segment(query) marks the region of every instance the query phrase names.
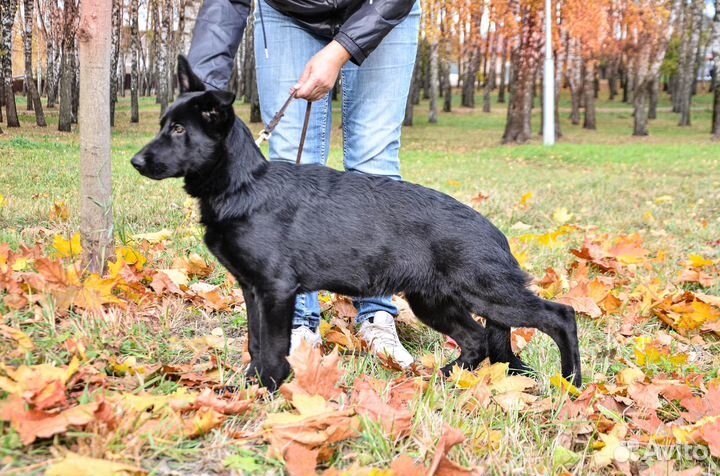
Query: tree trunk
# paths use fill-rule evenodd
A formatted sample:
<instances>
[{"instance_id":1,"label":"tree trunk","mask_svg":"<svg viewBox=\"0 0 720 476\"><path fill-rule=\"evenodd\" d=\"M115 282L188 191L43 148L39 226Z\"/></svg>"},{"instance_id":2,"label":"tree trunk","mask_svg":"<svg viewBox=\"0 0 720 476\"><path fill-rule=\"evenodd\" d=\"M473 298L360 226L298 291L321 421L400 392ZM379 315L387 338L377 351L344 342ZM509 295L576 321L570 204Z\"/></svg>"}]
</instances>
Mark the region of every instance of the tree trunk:
<instances>
[{"instance_id":1,"label":"tree trunk","mask_svg":"<svg viewBox=\"0 0 720 476\"><path fill-rule=\"evenodd\" d=\"M678 125L681 126L691 126L691 120L692 92L692 87L696 71L695 65L696 53L699 41L700 31L704 6L704 0L694 0L689 9L685 24L687 29L683 46L681 62L679 71L681 76L678 92L679 107L681 116Z\"/></svg>"},{"instance_id":2,"label":"tree trunk","mask_svg":"<svg viewBox=\"0 0 720 476\"><path fill-rule=\"evenodd\" d=\"M169 34L171 27L170 18L172 14L172 0L157 0L161 5L161 22L158 29L159 33L159 42L157 52L157 73L156 77L157 87L157 94L160 105L160 115L162 116L167 109L169 102L168 77L168 66Z\"/></svg>"},{"instance_id":3,"label":"tree trunk","mask_svg":"<svg viewBox=\"0 0 720 476\"><path fill-rule=\"evenodd\" d=\"M542 26L536 11L531 6L524 6L520 21L521 28L519 46L513 56L513 79L511 83L511 95L509 103L506 125L502 141L506 143L523 143L528 141L532 136L531 120L532 106L532 93L534 78L538 63L538 55L540 50Z\"/></svg>"},{"instance_id":4,"label":"tree trunk","mask_svg":"<svg viewBox=\"0 0 720 476\"><path fill-rule=\"evenodd\" d=\"M609 61L607 75L609 94L609 100L613 102L618 93L617 86L617 59L614 58Z\"/></svg>"},{"instance_id":5,"label":"tree trunk","mask_svg":"<svg viewBox=\"0 0 720 476\"><path fill-rule=\"evenodd\" d=\"M659 99L659 89L660 81L658 77L649 84L650 89L649 94L649 102L648 119L657 119L657 107Z\"/></svg>"},{"instance_id":6,"label":"tree trunk","mask_svg":"<svg viewBox=\"0 0 720 476\"><path fill-rule=\"evenodd\" d=\"M648 128L648 113L647 100L649 89L649 84L646 82L639 82L633 95L634 111L634 123L633 136L645 136L649 135Z\"/></svg>"},{"instance_id":7,"label":"tree trunk","mask_svg":"<svg viewBox=\"0 0 720 476\"><path fill-rule=\"evenodd\" d=\"M488 56L483 87L483 112L487 113L491 112L491 93L493 86L496 73L496 57L495 34L488 33L489 37L488 42L488 50L486 53Z\"/></svg>"},{"instance_id":8,"label":"tree trunk","mask_svg":"<svg viewBox=\"0 0 720 476\"><path fill-rule=\"evenodd\" d=\"M52 40L48 39L46 44L47 54L46 65L47 63L46 82L47 100L46 107L50 109L55 107L56 99L55 53L55 45Z\"/></svg>"},{"instance_id":9,"label":"tree trunk","mask_svg":"<svg viewBox=\"0 0 720 476\"><path fill-rule=\"evenodd\" d=\"M500 81L498 90L498 94L497 103L505 103L506 81L506 77L508 73L507 68L507 55L509 38L504 36L502 49L500 55L501 62Z\"/></svg>"},{"instance_id":10,"label":"tree trunk","mask_svg":"<svg viewBox=\"0 0 720 476\"><path fill-rule=\"evenodd\" d=\"M256 61L255 57L254 42L255 30L253 21L249 21L246 28L245 37L246 58L245 71L245 76L246 80L245 89L246 94L245 98L245 102L250 104L250 123L261 123L262 119L260 110L259 97L255 69L255 65Z\"/></svg>"},{"instance_id":11,"label":"tree trunk","mask_svg":"<svg viewBox=\"0 0 720 476\"><path fill-rule=\"evenodd\" d=\"M17 0L0 0L0 6L2 9L2 14L0 19L2 23L2 45L0 48L0 55L2 55L2 62L4 81L5 100L7 128L20 127L13 87L12 56L12 28L17 7Z\"/></svg>"},{"instance_id":12,"label":"tree trunk","mask_svg":"<svg viewBox=\"0 0 720 476\"><path fill-rule=\"evenodd\" d=\"M109 78L110 84L110 123L111 127L115 127L115 111L118 98L118 65L120 49L120 34L122 26L122 15L121 10L122 4L122 0L112 0L112 20L111 51L110 74Z\"/></svg>"},{"instance_id":13,"label":"tree trunk","mask_svg":"<svg viewBox=\"0 0 720 476\"><path fill-rule=\"evenodd\" d=\"M571 95L571 111L570 118L573 125L580 125L580 112L583 77L582 74L582 59L579 53L580 46L578 40L570 39L568 43L567 66L567 77Z\"/></svg>"},{"instance_id":14,"label":"tree trunk","mask_svg":"<svg viewBox=\"0 0 720 476\"><path fill-rule=\"evenodd\" d=\"M429 123L437 123L438 119L438 110L439 68L439 45L438 40L434 40L430 46L430 102Z\"/></svg>"},{"instance_id":15,"label":"tree trunk","mask_svg":"<svg viewBox=\"0 0 720 476\"><path fill-rule=\"evenodd\" d=\"M595 91L595 60L591 59L585 62L585 74L583 83L583 87L585 103L585 110L583 128L591 130L596 130Z\"/></svg>"},{"instance_id":16,"label":"tree trunk","mask_svg":"<svg viewBox=\"0 0 720 476\"><path fill-rule=\"evenodd\" d=\"M80 24L78 31L81 70L80 77L82 94L80 98L79 116L80 130L80 226L87 262L91 272L102 273L111 250L113 239L111 161L111 139L109 89L112 19L112 6L105 0L82 0L81 7Z\"/></svg>"},{"instance_id":17,"label":"tree trunk","mask_svg":"<svg viewBox=\"0 0 720 476\"><path fill-rule=\"evenodd\" d=\"M419 94L420 87L419 82L418 72L420 69L420 49L418 48L416 53L416 57L409 93L407 98L404 118L403 122L403 126L407 126L409 127L413 125L414 107L414 97Z\"/></svg>"},{"instance_id":18,"label":"tree trunk","mask_svg":"<svg viewBox=\"0 0 720 476\"><path fill-rule=\"evenodd\" d=\"M713 19L711 46L714 70L713 81L713 102L712 125L711 131L712 137L716 140L720 140L720 0L715 0L715 13Z\"/></svg>"},{"instance_id":19,"label":"tree trunk","mask_svg":"<svg viewBox=\"0 0 720 476\"><path fill-rule=\"evenodd\" d=\"M139 123L139 90L140 86L139 69L139 64L140 44L139 35L138 16L139 4L138 0L130 0L130 33L131 77L130 93L131 97L131 123Z\"/></svg>"}]
</instances>

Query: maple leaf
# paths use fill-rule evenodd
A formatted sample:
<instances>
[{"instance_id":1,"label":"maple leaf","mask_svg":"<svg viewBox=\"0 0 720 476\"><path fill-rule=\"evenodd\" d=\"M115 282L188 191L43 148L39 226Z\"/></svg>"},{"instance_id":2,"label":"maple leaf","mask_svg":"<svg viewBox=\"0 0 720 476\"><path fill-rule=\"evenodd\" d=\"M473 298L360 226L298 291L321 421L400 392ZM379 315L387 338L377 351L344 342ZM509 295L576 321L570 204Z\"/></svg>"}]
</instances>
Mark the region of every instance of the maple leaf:
<instances>
[{"instance_id":1,"label":"maple leaf","mask_svg":"<svg viewBox=\"0 0 720 476\"><path fill-rule=\"evenodd\" d=\"M703 468L699 466L682 471L677 471L675 468L675 460L668 460L666 461L659 461L653 465L641 471L640 472L640 476L701 476L703 473Z\"/></svg>"},{"instance_id":2,"label":"maple leaf","mask_svg":"<svg viewBox=\"0 0 720 476\"><path fill-rule=\"evenodd\" d=\"M92 274L84 281L82 286L75 296L73 304L78 307L93 312L101 312L104 304L124 304L122 300L115 296L112 291L117 284L117 279L105 279L96 274Z\"/></svg>"},{"instance_id":3,"label":"maple leaf","mask_svg":"<svg viewBox=\"0 0 720 476\"><path fill-rule=\"evenodd\" d=\"M66 203L62 201L55 201L51 210L50 211L48 216L50 221L54 221L65 222L69 220L70 215L70 211Z\"/></svg>"},{"instance_id":4,"label":"maple leaf","mask_svg":"<svg viewBox=\"0 0 720 476\"><path fill-rule=\"evenodd\" d=\"M311 449L321 447L356 436L359 428L359 422L353 410L336 410L320 395L311 396L297 392L290 403L297 409L298 413L269 413L263 425L266 430L264 434L266 440L277 450L282 450L291 441L302 444Z\"/></svg>"},{"instance_id":5,"label":"maple leaf","mask_svg":"<svg viewBox=\"0 0 720 476\"><path fill-rule=\"evenodd\" d=\"M338 388L339 381L346 372L340 368L340 356L336 349L328 355L324 357L320 349L303 342L288 359L293 369L294 377L292 381L281 386L280 391L287 400L293 400L295 394L314 395L319 395L328 400L338 399L343 394L342 389Z\"/></svg>"},{"instance_id":6,"label":"maple leaf","mask_svg":"<svg viewBox=\"0 0 720 476\"><path fill-rule=\"evenodd\" d=\"M59 433L67 431L69 426L82 426L89 423L95 419L95 413L101 405L97 402L76 406L57 413L49 413L38 410L26 409L24 400L19 395L11 395L7 400L0 402L0 420L9 421L11 425L19 434L23 444L28 445L32 443L38 438L47 438Z\"/></svg>"},{"instance_id":7,"label":"maple leaf","mask_svg":"<svg viewBox=\"0 0 720 476\"><path fill-rule=\"evenodd\" d=\"M131 235L131 239L135 241L146 241L153 244L170 239L172 235L172 231L165 229L156 232L135 234Z\"/></svg>"},{"instance_id":8,"label":"maple leaf","mask_svg":"<svg viewBox=\"0 0 720 476\"><path fill-rule=\"evenodd\" d=\"M57 234L54 238L53 247L56 251L57 255L64 258L74 258L80 256L83 250L80 239L80 233L74 233L69 241Z\"/></svg>"},{"instance_id":9,"label":"maple leaf","mask_svg":"<svg viewBox=\"0 0 720 476\"><path fill-rule=\"evenodd\" d=\"M383 400L373 388L365 377L355 381L354 386L354 390L351 401L359 415L364 416L373 421L379 424L387 435L398 436L400 437L409 435L412 424L412 414L407 408L401 409L391 406Z\"/></svg>"},{"instance_id":10,"label":"maple leaf","mask_svg":"<svg viewBox=\"0 0 720 476\"><path fill-rule=\"evenodd\" d=\"M184 435L190 438L201 436L220 426L224 423L226 416L212 408L203 406L199 408L197 412L187 421L184 422Z\"/></svg>"},{"instance_id":11,"label":"maple leaf","mask_svg":"<svg viewBox=\"0 0 720 476\"><path fill-rule=\"evenodd\" d=\"M191 253L187 258L178 258L173 261L173 268L184 270L189 277L206 278L213 272L215 266L208 264L198 253Z\"/></svg>"},{"instance_id":12,"label":"maple leaf","mask_svg":"<svg viewBox=\"0 0 720 476\"><path fill-rule=\"evenodd\" d=\"M7 367L0 363L0 369L7 377L0 376L0 389L22 398L29 403L35 405L40 409L47 409L55 404L64 402L65 396L65 385L68 381L78 370L81 362L74 356L68 366L57 367L50 364L42 364L31 366L22 365L16 368Z\"/></svg>"},{"instance_id":13,"label":"maple leaf","mask_svg":"<svg viewBox=\"0 0 720 476\"><path fill-rule=\"evenodd\" d=\"M4 336L9 339L15 340L17 342L18 346L23 352L27 352L33 350L35 347L33 342L29 336L25 333L19 329L14 328L6 325L0 325L0 334Z\"/></svg>"},{"instance_id":14,"label":"maple leaf","mask_svg":"<svg viewBox=\"0 0 720 476\"><path fill-rule=\"evenodd\" d=\"M252 404L251 400L244 400L236 398L219 398L210 388L205 388L197 398L196 397L195 403L197 406L210 408L224 415L240 415L245 413L251 408Z\"/></svg>"},{"instance_id":15,"label":"maple leaf","mask_svg":"<svg viewBox=\"0 0 720 476\"><path fill-rule=\"evenodd\" d=\"M573 215L572 213L569 213L567 207L561 207L556 209L552 216L554 221L558 224L561 225L566 223L572 219Z\"/></svg>"},{"instance_id":16,"label":"maple leaf","mask_svg":"<svg viewBox=\"0 0 720 476\"><path fill-rule=\"evenodd\" d=\"M49 466L46 472L46 476L140 476L148 473L142 468L122 463L83 456L72 452L68 452L60 461Z\"/></svg>"},{"instance_id":17,"label":"maple leaf","mask_svg":"<svg viewBox=\"0 0 720 476\"><path fill-rule=\"evenodd\" d=\"M291 442L284 451L283 455L286 465L286 470L290 476L305 476L315 474L315 469L317 465L317 460L319 453L318 449L311 450L304 446L293 442Z\"/></svg>"},{"instance_id":18,"label":"maple leaf","mask_svg":"<svg viewBox=\"0 0 720 476\"><path fill-rule=\"evenodd\" d=\"M116 248L116 255L118 258L118 262L121 258L124 263L134 267L139 271L142 270L147 262L147 258L135 249L129 246L125 246Z\"/></svg>"},{"instance_id":19,"label":"maple leaf","mask_svg":"<svg viewBox=\"0 0 720 476\"><path fill-rule=\"evenodd\" d=\"M634 383L629 385L627 389L628 396L634 400L641 408L651 409L654 410L660 408L661 404L659 398L659 394L662 389L662 386L654 384Z\"/></svg>"},{"instance_id":20,"label":"maple leaf","mask_svg":"<svg viewBox=\"0 0 720 476\"><path fill-rule=\"evenodd\" d=\"M667 298L653 308L654 314L665 323L670 326L682 335L686 335L691 331L698 329L707 324L712 323L720 319L720 309L699 299L698 296L691 292L686 292L685 294Z\"/></svg>"},{"instance_id":21,"label":"maple leaf","mask_svg":"<svg viewBox=\"0 0 720 476\"><path fill-rule=\"evenodd\" d=\"M478 475L482 473L473 469L467 469L462 467L448 459L447 455L453 447L464 442L466 438L460 430L445 425L443 433L437 445L433 459L427 474L430 475L442 475L442 474L459 476L464 475Z\"/></svg>"},{"instance_id":22,"label":"maple leaf","mask_svg":"<svg viewBox=\"0 0 720 476\"><path fill-rule=\"evenodd\" d=\"M403 476L427 476L427 468L417 463L409 456L405 454L402 454L395 459L391 464L390 468L394 475Z\"/></svg>"},{"instance_id":23,"label":"maple leaf","mask_svg":"<svg viewBox=\"0 0 720 476\"><path fill-rule=\"evenodd\" d=\"M602 448L591 456L591 466L598 469L609 465L616 461L625 462L629 460L630 452L622 443L627 433L627 426L622 423L617 423L608 434L598 433L598 435L603 444Z\"/></svg>"},{"instance_id":24,"label":"maple leaf","mask_svg":"<svg viewBox=\"0 0 720 476\"><path fill-rule=\"evenodd\" d=\"M528 208L534 196L534 192L530 191L530 192L525 193L521 198L517 206L520 208Z\"/></svg>"},{"instance_id":25,"label":"maple leaf","mask_svg":"<svg viewBox=\"0 0 720 476\"><path fill-rule=\"evenodd\" d=\"M709 267L714 265L714 261L707 259L700 255L692 255L692 254L688 256L688 265L694 268L700 268Z\"/></svg>"},{"instance_id":26,"label":"maple leaf","mask_svg":"<svg viewBox=\"0 0 720 476\"><path fill-rule=\"evenodd\" d=\"M472 206L477 207L478 207L484 203L488 198L489 200L489 195L479 192L475 197L471 198L470 202Z\"/></svg>"},{"instance_id":27,"label":"maple leaf","mask_svg":"<svg viewBox=\"0 0 720 476\"><path fill-rule=\"evenodd\" d=\"M679 273L677 278L677 282L682 283L696 283L703 287L707 288L714 286L715 278L701 269L685 269Z\"/></svg>"}]
</instances>

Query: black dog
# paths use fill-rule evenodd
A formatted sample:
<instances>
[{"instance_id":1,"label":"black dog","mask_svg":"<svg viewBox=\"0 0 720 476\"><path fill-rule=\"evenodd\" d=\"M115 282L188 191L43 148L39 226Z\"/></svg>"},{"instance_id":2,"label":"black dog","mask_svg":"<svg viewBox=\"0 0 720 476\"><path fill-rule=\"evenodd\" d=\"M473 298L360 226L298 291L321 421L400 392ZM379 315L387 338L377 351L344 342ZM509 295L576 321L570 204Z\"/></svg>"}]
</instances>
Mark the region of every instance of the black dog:
<instances>
[{"instance_id":1,"label":"black dog","mask_svg":"<svg viewBox=\"0 0 720 476\"><path fill-rule=\"evenodd\" d=\"M444 194L416 185L381 177L339 172L322 166L265 161L246 126L236 119L233 109L234 94L206 90L183 57L179 57L178 72L181 95L161 119L161 132L132 159L133 167L152 180L184 176L186 192L199 199L207 247L234 276L245 294L248 315L251 364L248 373L273 391L289 374L288 354L295 297L298 293L327 290L353 296L386 295L403 291L413 311L422 322L456 340L462 352L458 359L443 370L447 374L455 364L472 369L489 355L492 361L508 362L516 372L528 369L511 351L509 327L534 327L551 336L560 349L563 375L579 386L582 378L574 310L570 307L540 299L526 288L528 278L513 257L505 236L479 213ZM487 318L485 329L472 318L473 313Z\"/></svg>"}]
</instances>

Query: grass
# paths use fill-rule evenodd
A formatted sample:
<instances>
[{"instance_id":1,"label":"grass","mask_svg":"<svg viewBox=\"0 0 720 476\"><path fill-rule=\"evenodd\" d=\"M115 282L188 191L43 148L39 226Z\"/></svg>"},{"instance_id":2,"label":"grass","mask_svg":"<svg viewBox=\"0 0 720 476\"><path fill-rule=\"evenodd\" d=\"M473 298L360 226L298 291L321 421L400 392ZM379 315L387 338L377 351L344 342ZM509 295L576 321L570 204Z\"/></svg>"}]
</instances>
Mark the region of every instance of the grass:
<instances>
[{"instance_id":1,"label":"grass","mask_svg":"<svg viewBox=\"0 0 720 476\"><path fill-rule=\"evenodd\" d=\"M466 202L480 193L490 196L478 208L510 237L556 229L553 213L566 207L575 225L616 235L640 232L649 250L666 252L667 260L657 266L657 277L669 282L690 253L718 260L720 249L709 244L720 236L720 144L709 141L710 103L706 94L696 100L692 127L676 127L678 117L667 110L668 100L664 95L658 119L650 123L650 137L632 138L632 109L621 103L598 100L597 132L570 125L563 110L562 139L552 148L543 147L537 139L524 146L500 146L506 108L493 102L492 114L457 107L432 126L425 121L426 102L415 108L416 125L403 129L402 168L404 179L438 189ZM342 467L354 462L385 467L400 453L423 457L434 446L445 424L462 429L469 439L462 450L453 452L454 459L465 464L487 463L494 474L554 473L553 450L575 438L559 421L536 421L532 413L504 413L495 407L470 415L462 410L463 395L439 379L431 379L429 390L415 403L413 437L394 443L370 424L365 424L360 437L341 444L333 460ZM78 229L78 135L56 133L57 113L50 111L47 129L36 128L32 115L22 113L22 129L7 130L0 138L0 191L7 203L0 211L0 243L50 243L56 234L67 236ZM72 315L60 326L52 315L34 316L12 313L0 306L6 320L21 324L39 346L29 362L67 362L63 342L80 336L92 342L90 351L101 354L110 348L119 356L134 355L148 362L181 362L190 359L191 353L172 344L179 338L203 335L220 325L230 337L244 335L245 316L226 313L206 313L180 304L155 317L124 316L121 323L94 322L81 315ZM142 98L140 124L129 124L129 102L123 97L118 107L117 126L113 133L114 216L119 237L166 228L173 231L173 241L155 266L169 266L174 257L192 250L211 260L201 240L202 230L194 223L193 208L178 181L151 182L137 174L128 163L133 154L157 132L158 107L151 98ZM250 447L234 442L228 434L256 427L262 415L255 413L235 418L221 430L200 439L172 444L157 442L141 463L155 474L235 471L280 473L282 465L261 446ZM632 357L632 349L614 338L619 321L579 318L581 347L586 380L597 374L614 375L620 359ZM559 395L547 380L560 368L556 349L549 339L539 335L523 352L522 358L537 371L540 396ZM582 233L574 234L559 247L528 246L528 270L540 278L547 267L564 268L570 260L568 250L582 243ZM63 445L62 438L38 444L26 452L9 431L0 429L1 453L17 467L47 459L53 444ZM448 356L439 336L430 330L400 326L400 333L415 356L431 353ZM364 373L383 380L396 374L383 369L373 358L346 358L347 385ZM708 355L695 369L716 377L719 362L716 344L708 344ZM49 212L56 201L68 203L70 220L62 223L51 220ZM341 168L342 155L340 131L335 126L330 165ZM176 388L172 381L148 381L139 386L167 394ZM651 336L663 326L652 318L636 334ZM238 365L240 356L228 350L217 352L218 358ZM534 194L529 208L515 206L528 191ZM571 472L585 475L593 472L582 461ZM112 452L123 453L128 442L111 442ZM263 407L268 412L284 407L280 398ZM220 269L210 279L223 283L226 274ZM575 443L576 452L592 452L585 443ZM239 103L238 114L247 120L248 107ZM705 462L710 473L719 469L716 461ZM680 467L694 466L693 460L680 460ZM704 292L719 295L718 285ZM565 94L560 105L565 108L570 104ZM23 98L18 98L19 110L24 111ZM78 439L89 445L91 436ZM536 110L534 127L540 124ZM230 470L220 463L230 461Z\"/></svg>"}]
</instances>

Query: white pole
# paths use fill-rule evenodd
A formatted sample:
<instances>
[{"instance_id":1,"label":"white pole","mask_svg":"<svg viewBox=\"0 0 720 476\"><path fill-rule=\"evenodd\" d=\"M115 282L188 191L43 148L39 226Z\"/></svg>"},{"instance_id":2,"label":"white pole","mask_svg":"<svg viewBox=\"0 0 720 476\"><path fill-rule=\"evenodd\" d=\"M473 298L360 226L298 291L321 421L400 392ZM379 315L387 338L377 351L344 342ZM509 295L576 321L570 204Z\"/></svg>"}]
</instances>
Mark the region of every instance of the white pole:
<instances>
[{"instance_id":1,"label":"white pole","mask_svg":"<svg viewBox=\"0 0 720 476\"><path fill-rule=\"evenodd\" d=\"M555 144L555 126L554 122L555 116L554 109L555 105L554 82L554 66L552 46L552 4L551 0L545 0L545 43L546 49L544 67L544 78L543 82L544 86L543 109L543 134L544 144L549 146Z\"/></svg>"}]
</instances>

